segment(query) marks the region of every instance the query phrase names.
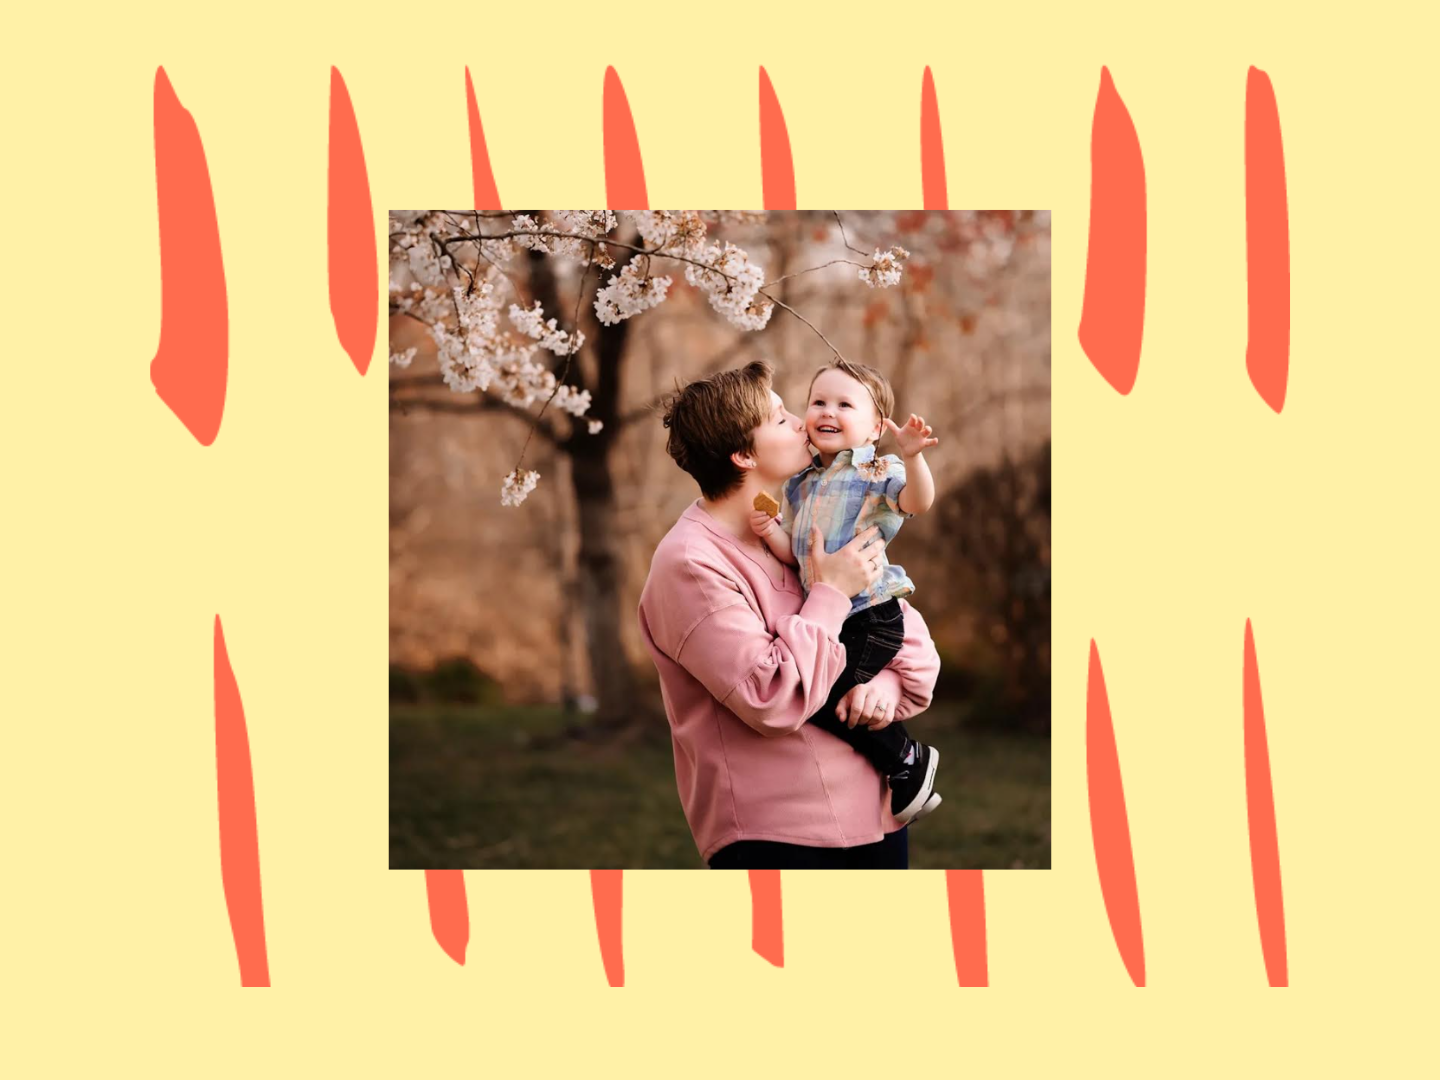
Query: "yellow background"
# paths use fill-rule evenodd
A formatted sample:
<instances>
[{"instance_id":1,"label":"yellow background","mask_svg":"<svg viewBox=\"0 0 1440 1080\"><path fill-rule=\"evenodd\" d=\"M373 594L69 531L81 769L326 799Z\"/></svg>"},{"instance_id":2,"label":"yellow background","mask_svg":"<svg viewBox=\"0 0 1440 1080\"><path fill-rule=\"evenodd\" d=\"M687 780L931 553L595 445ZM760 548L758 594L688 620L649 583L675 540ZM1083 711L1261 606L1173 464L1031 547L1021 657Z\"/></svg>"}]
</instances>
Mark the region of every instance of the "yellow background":
<instances>
[{"instance_id":1,"label":"yellow background","mask_svg":"<svg viewBox=\"0 0 1440 1080\"><path fill-rule=\"evenodd\" d=\"M889 1076L1111 1071L1134 1075L1412 1073L1433 1050L1420 1033L1435 960L1434 492L1435 296L1434 29L1414 22L1422 6L1366 4L1267 12L1256 4L1030 9L766 5L712 7L432 5L156 5L30 6L12 16L3 80L7 253L5 741L7 1051L31 1074L391 1074L698 1074L837 1071ZM386 373L384 329L364 380L338 345L327 300L325 203L329 65L345 76L362 135L380 239L388 206L471 205L463 66L470 66L499 189L508 204L603 206L601 95L606 64L618 68L635 117L652 205L760 206L757 65L765 64L786 113L802 207L919 205L919 100L925 64L937 80L952 206L1054 209L1054 870L987 873L990 989L956 989L941 875L785 877L786 969L751 954L744 875L631 872L625 884L626 989L606 988L584 872L469 872L470 961L457 968L431 939L422 874L386 870ZM223 426L213 447L199 446L150 386L161 313L152 94L158 64L199 126L213 186L229 295L230 371ZM1144 352L1134 393L1122 399L1077 346L1089 215L1089 133L1102 64L1108 65L1138 130L1147 173L1149 256ZM1265 407L1245 376L1244 93L1250 63L1273 79L1282 125L1290 213L1293 335L1284 414ZM242 993L221 887L214 773L212 621L219 612L241 692L253 756L271 992ZM1085 798L1085 664L1092 635L1104 661L1131 825L1150 987L1133 989L1112 940L1096 874ZM1267 990L1249 871L1242 748L1242 649L1245 618L1254 620L1269 733L1292 989Z\"/></svg>"}]
</instances>

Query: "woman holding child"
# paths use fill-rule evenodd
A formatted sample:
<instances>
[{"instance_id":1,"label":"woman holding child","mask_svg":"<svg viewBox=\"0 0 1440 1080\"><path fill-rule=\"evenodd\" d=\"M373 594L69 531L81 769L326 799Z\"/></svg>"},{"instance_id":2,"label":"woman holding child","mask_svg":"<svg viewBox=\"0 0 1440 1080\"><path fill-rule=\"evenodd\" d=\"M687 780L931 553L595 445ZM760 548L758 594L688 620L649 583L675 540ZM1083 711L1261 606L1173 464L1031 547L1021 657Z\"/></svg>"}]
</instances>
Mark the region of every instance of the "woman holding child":
<instances>
[{"instance_id":1,"label":"woman holding child","mask_svg":"<svg viewBox=\"0 0 1440 1080\"><path fill-rule=\"evenodd\" d=\"M940 663L922 616L903 599L915 586L885 555L885 546L905 519L929 508L935 493L922 450L936 442L921 418L912 416L902 428L888 418L894 401L885 379L870 368L838 360L813 380L804 420L787 411L771 385L772 369L763 361L696 381L674 396L665 414L669 453L698 483L701 493L657 546L638 611L644 641L657 667L673 740L679 797L702 858L713 868L906 868L909 824L935 809L941 798L933 791L938 753L910 738L902 722L928 708ZM876 457L875 444L888 430L902 454ZM773 492L783 496L783 516L775 519Z\"/></svg>"}]
</instances>

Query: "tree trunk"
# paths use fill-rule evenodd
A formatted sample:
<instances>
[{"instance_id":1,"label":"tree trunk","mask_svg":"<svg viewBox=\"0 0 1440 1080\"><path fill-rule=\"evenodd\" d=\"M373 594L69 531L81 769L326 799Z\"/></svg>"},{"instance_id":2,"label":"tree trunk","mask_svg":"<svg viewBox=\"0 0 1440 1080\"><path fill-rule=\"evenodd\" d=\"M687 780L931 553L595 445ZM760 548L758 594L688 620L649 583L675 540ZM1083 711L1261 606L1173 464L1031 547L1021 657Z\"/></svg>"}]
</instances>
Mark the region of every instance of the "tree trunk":
<instances>
[{"instance_id":1,"label":"tree trunk","mask_svg":"<svg viewBox=\"0 0 1440 1080\"><path fill-rule=\"evenodd\" d=\"M594 382L585 381L593 396L587 416L572 424L572 434L563 446L570 457L570 476L576 504L579 537L577 559L580 601L592 682L599 707L594 725L603 730L624 725L637 710L636 682L622 643L622 619L632 615L623 601L621 547L619 543L620 517L617 509L612 454L617 443L623 372L630 322L626 320L610 326L595 324L591 342L596 363ZM601 420L604 428L593 437L586 429L586 419Z\"/></svg>"},{"instance_id":2,"label":"tree trunk","mask_svg":"<svg viewBox=\"0 0 1440 1080\"><path fill-rule=\"evenodd\" d=\"M579 541L578 564L580 584L579 597L592 679L598 704L597 723L603 727L615 726L628 718L635 703L635 682L621 639L622 589L614 486L607 438L601 447L581 448L571 456L571 479L578 512ZM589 441L600 442L600 436Z\"/></svg>"}]
</instances>

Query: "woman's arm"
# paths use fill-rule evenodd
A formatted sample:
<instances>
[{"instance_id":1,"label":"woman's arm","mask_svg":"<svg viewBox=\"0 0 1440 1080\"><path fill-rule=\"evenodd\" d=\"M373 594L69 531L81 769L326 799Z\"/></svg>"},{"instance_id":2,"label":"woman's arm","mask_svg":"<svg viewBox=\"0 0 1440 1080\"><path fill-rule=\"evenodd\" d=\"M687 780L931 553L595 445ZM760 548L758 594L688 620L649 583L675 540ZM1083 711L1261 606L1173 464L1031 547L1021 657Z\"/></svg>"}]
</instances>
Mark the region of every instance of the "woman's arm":
<instances>
[{"instance_id":1,"label":"woman's arm","mask_svg":"<svg viewBox=\"0 0 1440 1080\"><path fill-rule=\"evenodd\" d=\"M718 702L764 736L783 736L797 731L808 718L824 706L832 686L844 669L846 656L837 636L852 602L836 588L817 581L797 615L780 618L772 635L759 613L742 596L710 613L690 631L674 659L700 682Z\"/></svg>"},{"instance_id":2,"label":"woman's arm","mask_svg":"<svg viewBox=\"0 0 1440 1080\"><path fill-rule=\"evenodd\" d=\"M905 637L900 651L890 664L876 675L872 682L887 686L899 695L900 700L893 719L901 721L925 711L930 705L940 669L939 656L924 620L917 609L902 600L905 616Z\"/></svg>"}]
</instances>

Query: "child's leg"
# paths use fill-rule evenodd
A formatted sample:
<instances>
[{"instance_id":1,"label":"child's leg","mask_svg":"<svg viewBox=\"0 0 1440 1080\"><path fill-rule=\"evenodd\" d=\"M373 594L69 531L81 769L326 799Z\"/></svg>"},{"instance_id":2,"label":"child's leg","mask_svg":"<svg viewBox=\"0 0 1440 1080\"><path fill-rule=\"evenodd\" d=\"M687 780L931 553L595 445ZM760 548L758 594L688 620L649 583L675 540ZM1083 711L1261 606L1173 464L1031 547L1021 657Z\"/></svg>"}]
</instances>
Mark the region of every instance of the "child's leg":
<instances>
[{"instance_id":1,"label":"child's leg","mask_svg":"<svg viewBox=\"0 0 1440 1080\"><path fill-rule=\"evenodd\" d=\"M869 681L893 659L904 642L903 612L897 600L850 615L842 626L840 641L846 646L847 660L845 670L833 686L825 706L811 718L810 722L842 739L863 755L887 778L904 764L911 740L903 724L896 721L877 731L860 726L852 728L837 718L835 709L841 699L855 686Z\"/></svg>"}]
</instances>

